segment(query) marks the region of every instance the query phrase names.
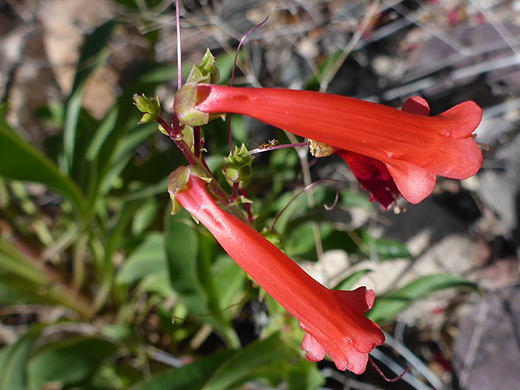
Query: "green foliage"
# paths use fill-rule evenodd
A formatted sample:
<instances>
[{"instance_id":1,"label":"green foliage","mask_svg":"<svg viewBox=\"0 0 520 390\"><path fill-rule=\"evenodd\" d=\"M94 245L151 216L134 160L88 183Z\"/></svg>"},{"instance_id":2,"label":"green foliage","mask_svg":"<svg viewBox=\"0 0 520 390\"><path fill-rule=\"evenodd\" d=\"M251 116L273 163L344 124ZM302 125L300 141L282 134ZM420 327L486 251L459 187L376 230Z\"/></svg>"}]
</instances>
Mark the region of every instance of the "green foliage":
<instances>
[{"instance_id":1,"label":"green foliage","mask_svg":"<svg viewBox=\"0 0 520 390\"><path fill-rule=\"evenodd\" d=\"M144 293L156 293L165 299L174 295L174 293L170 286L168 278L168 266L166 256L164 249L164 238L162 234L156 232L147 234L144 238L143 242L130 254L117 274L116 279L116 284L129 286L136 283L138 291Z\"/></svg>"},{"instance_id":2,"label":"green foliage","mask_svg":"<svg viewBox=\"0 0 520 390\"><path fill-rule=\"evenodd\" d=\"M117 349L116 345L106 340L86 337L77 337L48 344L32 357L27 370L30 384L28 388L31 390L39 390L45 387L45 383L58 383L62 386L67 386L89 381L104 363L105 360L113 355Z\"/></svg>"},{"instance_id":3,"label":"green foliage","mask_svg":"<svg viewBox=\"0 0 520 390\"><path fill-rule=\"evenodd\" d=\"M202 389L208 380L221 365L223 361L229 359L233 354L233 350L227 350L198 360L188 365L160 374L148 381L140 384L132 388L132 390L162 390L166 388L173 390L195 390Z\"/></svg>"},{"instance_id":4,"label":"green foliage","mask_svg":"<svg viewBox=\"0 0 520 390\"><path fill-rule=\"evenodd\" d=\"M171 286L179 295L183 304L187 306L189 312L199 316L197 320L212 325L229 346L238 347L240 344L229 318L229 311L224 311L225 307L220 306L222 290L215 287L220 281L216 279L212 263L214 254L216 250L216 243L211 239L199 234L192 228L179 220L183 217L186 218L186 212L182 211L178 216L169 218L168 229L165 239L165 243L169 274ZM227 277L226 273L220 276Z\"/></svg>"},{"instance_id":5,"label":"green foliage","mask_svg":"<svg viewBox=\"0 0 520 390\"><path fill-rule=\"evenodd\" d=\"M27 370L28 365L39 334L39 329L35 329L22 336L14 343L0 350L0 390L27 389L29 388L29 380Z\"/></svg>"}]
</instances>

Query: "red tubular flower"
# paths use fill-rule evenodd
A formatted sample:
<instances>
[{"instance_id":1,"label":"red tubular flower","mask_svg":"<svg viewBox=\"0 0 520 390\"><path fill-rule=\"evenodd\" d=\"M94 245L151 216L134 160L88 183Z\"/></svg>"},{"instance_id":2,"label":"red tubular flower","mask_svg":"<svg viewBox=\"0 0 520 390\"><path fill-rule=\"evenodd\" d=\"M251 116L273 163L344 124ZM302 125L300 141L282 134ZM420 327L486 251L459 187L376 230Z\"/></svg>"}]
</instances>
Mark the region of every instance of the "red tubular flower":
<instances>
[{"instance_id":1,"label":"red tubular flower","mask_svg":"<svg viewBox=\"0 0 520 390\"><path fill-rule=\"evenodd\" d=\"M321 361L327 352L339 370L349 370L357 374L364 373L370 351L375 347L384 343L384 335L377 325L362 315L372 307L375 297L374 292L363 287L350 291L329 290L311 277L274 245L244 222L221 209L207 192L203 180L186 172L187 168L181 167L170 176L169 191L175 204L178 203L200 222L205 225L224 249L242 269L246 272L269 294L300 321L300 327L306 332L301 347L307 352L306 358L311 361Z\"/></svg>"},{"instance_id":2,"label":"red tubular flower","mask_svg":"<svg viewBox=\"0 0 520 390\"><path fill-rule=\"evenodd\" d=\"M433 117L426 116L429 110L425 101L419 98L408 101L402 111L377 104L343 96L307 91L261 88L234 88L223 86L198 84L198 86L187 85L177 93L174 108L179 119L188 123L194 118L207 120L208 114L227 112L246 115L290 132L332 146L343 159L342 151L349 151L384 163L385 169L376 168L383 176L388 172L402 196L412 203L419 203L433 191L437 175L455 179L465 179L475 174L480 168L483 159L482 154L472 135L479 124L482 116L482 109L475 103L469 100Z\"/></svg>"}]
</instances>

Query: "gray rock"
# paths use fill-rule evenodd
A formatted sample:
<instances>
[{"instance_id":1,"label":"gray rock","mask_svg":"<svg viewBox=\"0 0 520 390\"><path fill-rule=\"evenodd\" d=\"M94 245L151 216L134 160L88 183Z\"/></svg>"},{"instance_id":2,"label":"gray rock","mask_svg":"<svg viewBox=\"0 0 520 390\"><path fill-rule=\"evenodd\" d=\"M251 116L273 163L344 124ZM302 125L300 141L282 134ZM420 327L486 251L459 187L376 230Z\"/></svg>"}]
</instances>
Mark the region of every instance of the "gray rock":
<instances>
[{"instance_id":1,"label":"gray rock","mask_svg":"<svg viewBox=\"0 0 520 390\"><path fill-rule=\"evenodd\" d=\"M453 346L453 368L459 379L460 388L467 390L518 390L520 381L520 372L519 368L520 356L520 288L506 289L486 297L476 305L469 315L461 320L459 324L459 334Z\"/></svg>"}]
</instances>

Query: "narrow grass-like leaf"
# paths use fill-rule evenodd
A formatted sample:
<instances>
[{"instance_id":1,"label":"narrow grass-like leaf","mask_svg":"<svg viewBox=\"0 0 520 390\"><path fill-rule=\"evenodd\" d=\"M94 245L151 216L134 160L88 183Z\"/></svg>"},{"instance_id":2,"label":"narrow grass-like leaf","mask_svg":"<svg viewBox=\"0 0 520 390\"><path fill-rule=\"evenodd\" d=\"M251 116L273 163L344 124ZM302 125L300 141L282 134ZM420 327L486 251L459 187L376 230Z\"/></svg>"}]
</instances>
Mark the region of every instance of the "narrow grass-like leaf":
<instances>
[{"instance_id":1,"label":"narrow grass-like leaf","mask_svg":"<svg viewBox=\"0 0 520 390\"><path fill-rule=\"evenodd\" d=\"M357 281L364 275L371 272L371 270L369 269L362 269L353 273L338 283L334 288L334 289L339 290L348 290L352 289Z\"/></svg>"},{"instance_id":2,"label":"narrow grass-like leaf","mask_svg":"<svg viewBox=\"0 0 520 390\"><path fill-rule=\"evenodd\" d=\"M17 276L29 282L43 285L50 282L50 280L41 269L37 268L33 263L28 260L16 249L6 241L0 238L0 270L2 273L6 273Z\"/></svg>"},{"instance_id":3,"label":"narrow grass-like leaf","mask_svg":"<svg viewBox=\"0 0 520 390\"><path fill-rule=\"evenodd\" d=\"M0 390L29 390L29 387L27 371L29 361L35 344L40 334L40 326L38 328L31 330L20 338L13 344L7 347L3 352L0 359Z\"/></svg>"},{"instance_id":4,"label":"narrow grass-like leaf","mask_svg":"<svg viewBox=\"0 0 520 390\"><path fill-rule=\"evenodd\" d=\"M144 202L140 199L134 199L124 202L117 216L115 216L113 221L109 230L108 241L102 263L97 269L97 273L102 279L100 283L100 286L96 292L96 296L94 300L94 306L98 309L104 305L113 285L115 270L112 258L115 252L120 246L126 229L131 222L136 210Z\"/></svg>"},{"instance_id":5,"label":"narrow grass-like leaf","mask_svg":"<svg viewBox=\"0 0 520 390\"><path fill-rule=\"evenodd\" d=\"M93 161L98 154L101 147L103 143L113 129L115 125L117 120L119 104L116 104L109 110L99 125L95 134L92 139L88 148L85 156L88 161Z\"/></svg>"},{"instance_id":6,"label":"narrow grass-like leaf","mask_svg":"<svg viewBox=\"0 0 520 390\"><path fill-rule=\"evenodd\" d=\"M85 212L85 201L81 192L77 186L68 176L64 175L52 161L42 154L31 145L20 138L7 124L2 117L0 120L0 175L12 179L24 181L38 182L65 196L76 206L80 213ZM0 114L4 113L0 109Z\"/></svg>"},{"instance_id":7,"label":"narrow grass-like leaf","mask_svg":"<svg viewBox=\"0 0 520 390\"><path fill-rule=\"evenodd\" d=\"M353 231L343 232L338 231L333 233L324 243L324 248L329 249L342 249L349 253L358 255L363 258L375 258L381 261L404 258L408 258L411 256L408 250L404 244L396 240L383 237L379 238L373 237L368 229L364 228L360 228ZM342 242L341 246L336 245L338 242Z\"/></svg>"},{"instance_id":8,"label":"narrow grass-like leaf","mask_svg":"<svg viewBox=\"0 0 520 390\"><path fill-rule=\"evenodd\" d=\"M74 153L76 138L76 132L84 94L85 93L88 79L97 67L104 64L109 55L107 45L113 33L117 23L111 20L103 24L94 30L91 34L87 36L81 50L81 52L71 93L67 101L64 124L64 151L68 168L70 168L74 157Z\"/></svg>"},{"instance_id":9,"label":"narrow grass-like leaf","mask_svg":"<svg viewBox=\"0 0 520 390\"><path fill-rule=\"evenodd\" d=\"M91 314L90 306L76 295L63 284L59 283L46 272L44 267L26 258L24 255L5 240L0 239L0 289L5 288L9 293L5 300L12 301L12 297L17 295L18 290L22 296L30 302L57 305L61 305L76 311L87 317Z\"/></svg>"},{"instance_id":10,"label":"narrow grass-like leaf","mask_svg":"<svg viewBox=\"0 0 520 390\"><path fill-rule=\"evenodd\" d=\"M475 292L478 292L478 285L458 276L445 274L436 274L422 277L411 282L403 287L381 297L377 297L373 307L368 313L367 317L376 322L378 322L392 319L401 311L407 307L411 303L424 297L432 292L448 288L461 288Z\"/></svg>"},{"instance_id":11,"label":"narrow grass-like leaf","mask_svg":"<svg viewBox=\"0 0 520 390\"><path fill-rule=\"evenodd\" d=\"M104 195L110 190L113 185L114 181L124 169L133 155L135 148L142 142L153 134L154 134L156 130L153 126L144 126L130 133L124 138L121 141L113 152L113 159L114 163L108 169L100 186L99 195Z\"/></svg>"}]
</instances>

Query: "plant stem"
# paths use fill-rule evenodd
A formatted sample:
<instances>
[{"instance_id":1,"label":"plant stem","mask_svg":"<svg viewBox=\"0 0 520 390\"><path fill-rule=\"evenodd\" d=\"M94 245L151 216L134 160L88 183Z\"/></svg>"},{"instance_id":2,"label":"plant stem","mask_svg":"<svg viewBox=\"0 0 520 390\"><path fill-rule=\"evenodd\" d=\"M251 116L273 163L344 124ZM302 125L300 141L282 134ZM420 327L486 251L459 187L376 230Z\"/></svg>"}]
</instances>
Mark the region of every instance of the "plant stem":
<instances>
[{"instance_id":1,"label":"plant stem","mask_svg":"<svg viewBox=\"0 0 520 390\"><path fill-rule=\"evenodd\" d=\"M240 219L244 219L242 212L235 206L230 205L235 198L229 196L222 188L209 169L202 156L198 157L193 153L191 149L182 138L181 130L182 128L175 114L172 120L172 127L161 117L157 118L157 122L166 130L172 140L181 151L186 158L189 164L196 166L204 172L206 176L212 178L209 184L209 189L217 198L220 203L231 213ZM200 136L200 127L199 129L199 138ZM200 144L200 138L199 140L199 146Z\"/></svg>"}]
</instances>

